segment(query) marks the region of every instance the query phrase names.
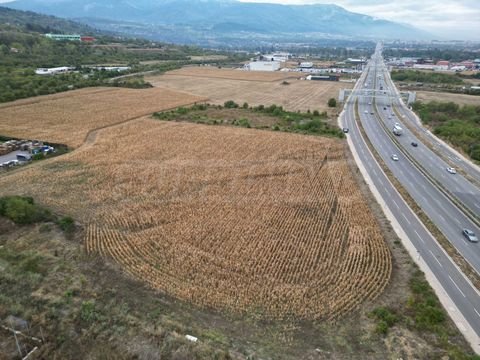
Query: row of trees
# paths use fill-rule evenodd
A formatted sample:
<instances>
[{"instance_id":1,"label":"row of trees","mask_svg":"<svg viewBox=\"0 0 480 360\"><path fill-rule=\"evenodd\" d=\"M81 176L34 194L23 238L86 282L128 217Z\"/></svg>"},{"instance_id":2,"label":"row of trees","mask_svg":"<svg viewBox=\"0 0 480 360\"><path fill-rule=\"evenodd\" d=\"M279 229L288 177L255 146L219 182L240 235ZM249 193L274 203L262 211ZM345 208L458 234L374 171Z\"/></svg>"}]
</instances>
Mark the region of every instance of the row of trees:
<instances>
[{"instance_id":1,"label":"row of trees","mask_svg":"<svg viewBox=\"0 0 480 360\"><path fill-rule=\"evenodd\" d=\"M435 72L426 72L415 70L398 70L391 73L392 80L397 81L419 82L423 83L440 84L444 84L459 85L464 84L464 81L456 75L447 74Z\"/></svg>"}]
</instances>

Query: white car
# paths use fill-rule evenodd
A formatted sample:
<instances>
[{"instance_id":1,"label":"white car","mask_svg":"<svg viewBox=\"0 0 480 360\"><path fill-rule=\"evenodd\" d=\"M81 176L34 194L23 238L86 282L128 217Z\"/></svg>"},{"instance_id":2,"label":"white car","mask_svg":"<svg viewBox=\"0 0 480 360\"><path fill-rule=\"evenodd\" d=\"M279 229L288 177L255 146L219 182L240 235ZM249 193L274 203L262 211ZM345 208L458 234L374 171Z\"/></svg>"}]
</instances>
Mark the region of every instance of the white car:
<instances>
[{"instance_id":1,"label":"white car","mask_svg":"<svg viewBox=\"0 0 480 360\"><path fill-rule=\"evenodd\" d=\"M399 159L397 155L396 154L392 154L391 157L392 160L394 161L398 161Z\"/></svg>"},{"instance_id":2,"label":"white car","mask_svg":"<svg viewBox=\"0 0 480 360\"><path fill-rule=\"evenodd\" d=\"M368 114L368 110L365 110L364 113Z\"/></svg>"},{"instance_id":3,"label":"white car","mask_svg":"<svg viewBox=\"0 0 480 360\"><path fill-rule=\"evenodd\" d=\"M451 174L455 174L457 173L455 168L449 167L446 168L447 172L449 172Z\"/></svg>"}]
</instances>

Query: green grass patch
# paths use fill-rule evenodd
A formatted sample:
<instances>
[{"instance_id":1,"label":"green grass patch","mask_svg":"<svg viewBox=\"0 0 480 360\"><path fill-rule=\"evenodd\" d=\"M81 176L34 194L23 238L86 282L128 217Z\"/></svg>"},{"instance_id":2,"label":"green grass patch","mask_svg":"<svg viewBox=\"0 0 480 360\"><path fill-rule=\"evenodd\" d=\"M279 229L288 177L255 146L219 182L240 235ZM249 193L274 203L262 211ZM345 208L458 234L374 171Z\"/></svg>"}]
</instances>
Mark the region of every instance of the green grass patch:
<instances>
[{"instance_id":1,"label":"green grass patch","mask_svg":"<svg viewBox=\"0 0 480 360\"><path fill-rule=\"evenodd\" d=\"M399 70L395 71L392 71L391 76L392 80L397 81L405 82L406 81L419 83L442 84L456 85L460 85L464 84L464 81L456 75L453 75L435 72L426 72L415 70Z\"/></svg>"},{"instance_id":2,"label":"green grass patch","mask_svg":"<svg viewBox=\"0 0 480 360\"><path fill-rule=\"evenodd\" d=\"M298 133L343 138L345 137L344 133L338 127L330 125L327 121L328 117L326 112L321 113L317 110L304 112L293 112L284 110L282 106L273 105L267 106L261 105L251 108L245 103L241 106L231 100L224 103L224 105L197 104L191 107L180 107L175 110L154 113L153 117L160 120L171 121L183 121L213 125L222 124L228 124L241 127L250 128L267 128L275 131L294 132ZM272 125L267 125L263 124L256 126L254 120L260 117L272 118ZM212 112L215 110L222 111L224 118L221 119L213 117ZM235 113L234 118L227 119L228 115L226 115L225 110L230 110ZM209 116L203 112L210 109ZM246 115L238 117L239 112Z\"/></svg>"},{"instance_id":3,"label":"green grass patch","mask_svg":"<svg viewBox=\"0 0 480 360\"><path fill-rule=\"evenodd\" d=\"M438 102L434 101L429 103L415 102L412 107L419 116L423 123L431 126L433 130L434 134L447 141L456 147L461 149L474 160L480 161L480 105L465 105L461 108L458 104L451 102Z\"/></svg>"},{"instance_id":4,"label":"green grass patch","mask_svg":"<svg viewBox=\"0 0 480 360\"><path fill-rule=\"evenodd\" d=\"M7 196L0 198L0 215L8 218L18 224L29 224L53 220L54 216L51 211L35 204L33 198L18 196Z\"/></svg>"}]
</instances>

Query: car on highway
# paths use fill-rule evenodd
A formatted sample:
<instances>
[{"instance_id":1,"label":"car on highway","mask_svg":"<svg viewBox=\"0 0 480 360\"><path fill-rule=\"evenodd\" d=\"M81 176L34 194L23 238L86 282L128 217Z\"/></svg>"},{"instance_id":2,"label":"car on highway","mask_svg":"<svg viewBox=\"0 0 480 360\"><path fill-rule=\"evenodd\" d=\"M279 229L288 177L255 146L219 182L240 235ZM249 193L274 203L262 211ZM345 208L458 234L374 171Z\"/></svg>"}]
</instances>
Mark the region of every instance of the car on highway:
<instances>
[{"instance_id":1,"label":"car on highway","mask_svg":"<svg viewBox=\"0 0 480 360\"><path fill-rule=\"evenodd\" d=\"M397 155L396 154L392 154L391 157L392 160L394 161L398 161L399 159Z\"/></svg>"},{"instance_id":2,"label":"car on highway","mask_svg":"<svg viewBox=\"0 0 480 360\"><path fill-rule=\"evenodd\" d=\"M449 167L446 168L447 172L449 172L451 174L455 174L457 173L455 168Z\"/></svg>"},{"instance_id":3,"label":"car on highway","mask_svg":"<svg viewBox=\"0 0 480 360\"><path fill-rule=\"evenodd\" d=\"M411 142L411 144L413 147L417 147L418 145L419 144L415 142Z\"/></svg>"},{"instance_id":4,"label":"car on highway","mask_svg":"<svg viewBox=\"0 0 480 360\"><path fill-rule=\"evenodd\" d=\"M364 113L368 114L368 110L365 110Z\"/></svg>"},{"instance_id":5,"label":"car on highway","mask_svg":"<svg viewBox=\"0 0 480 360\"><path fill-rule=\"evenodd\" d=\"M466 239L471 242L476 243L479 241L474 232L468 229L463 229L463 231L462 232Z\"/></svg>"},{"instance_id":6,"label":"car on highway","mask_svg":"<svg viewBox=\"0 0 480 360\"><path fill-rule=\"evenodd\" d=\"M348 133L349 131L349 129L344 127L343 129L342 129L344 133Z\"/></svg>"},{"instance_id":7,"label":"car on highway","mask_svg":"<svg viewBox=\"0 0 480 360\"><path fill-rule=\"evenodd\" d=\"M371 115L375 115L374 114L373 110L372 112L370 112Z\"/></svg>"},{"instance_id":8,"label":"car on highway","mask_svg":"<svg viewBox=\"0 0 480 360\"><path fill-rule=\"evenodd\" d=\"M387 110L387 108L385 107L382 109Z\"/></svg>"}]
</instances>

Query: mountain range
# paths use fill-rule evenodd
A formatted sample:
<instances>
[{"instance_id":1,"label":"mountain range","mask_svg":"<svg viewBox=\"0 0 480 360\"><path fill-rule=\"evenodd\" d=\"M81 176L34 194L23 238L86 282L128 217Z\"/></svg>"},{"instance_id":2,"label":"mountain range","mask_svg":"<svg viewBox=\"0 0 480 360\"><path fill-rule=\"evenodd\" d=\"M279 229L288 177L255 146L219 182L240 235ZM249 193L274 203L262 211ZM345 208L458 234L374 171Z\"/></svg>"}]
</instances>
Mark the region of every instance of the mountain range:
<instances>
[{"instance_id":1,"label":"mountain range","mask_svg":"<svg viewBox=\"0 0 480 360\"><path fill-rule=\"evenodd\" d=\"M326 4L304 5L287 5L260 3L246 3L233 0L122 0L118 1L108 0L17 0L4 5L15 9L32 11L77 20L102 29L126 32L135 35L145 36L153 39L169 41L165 36L182 34L185 42L197 42L202 39L215 42L219 39L226 41L237 38L256 37L263 39L277 39L281 37L291 37L296 34L303 38L313 38L330 37L365 39L428 39L430 35L411 26L375 18L370 16L350 12L336 5Z\"/></svg>"}]
</instances>

